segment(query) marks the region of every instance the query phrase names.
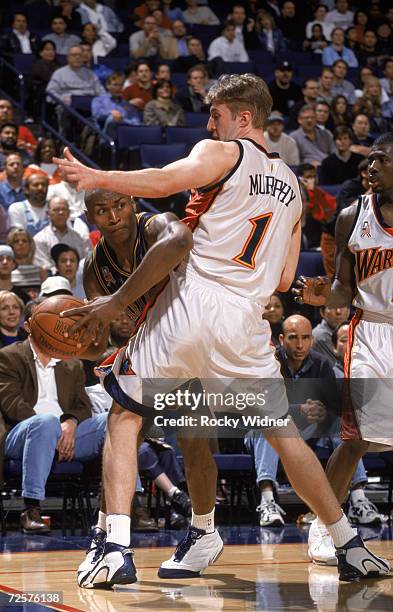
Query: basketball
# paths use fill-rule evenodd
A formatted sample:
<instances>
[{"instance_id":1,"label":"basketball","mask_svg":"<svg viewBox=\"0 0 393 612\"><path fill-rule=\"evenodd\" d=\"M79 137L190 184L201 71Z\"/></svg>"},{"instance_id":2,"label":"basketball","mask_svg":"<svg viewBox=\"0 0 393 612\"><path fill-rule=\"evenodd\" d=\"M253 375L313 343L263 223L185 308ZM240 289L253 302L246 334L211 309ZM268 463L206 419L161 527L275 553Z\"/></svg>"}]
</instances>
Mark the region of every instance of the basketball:
<instances>
[{"instance_id":1,"label":"basketball","mask_svg":"<svg viewBox=\"0 0 393 612\"><path fill-rule=\"evenodd\" d=\"M80 317L75 316L71 317L60 317L60 312L70 309L79 307L84 305L83 300L69 295L57 295L48 298L34 309L32 316L30 327L31 335L34 341L42 351L54 358L65 360L77 357L84 352L91 342L91 338L87 338L80 347L76 347L79 340L80 333L78 332L69 337L65 338L64 334Z\"/></svg>"}]
</instances>

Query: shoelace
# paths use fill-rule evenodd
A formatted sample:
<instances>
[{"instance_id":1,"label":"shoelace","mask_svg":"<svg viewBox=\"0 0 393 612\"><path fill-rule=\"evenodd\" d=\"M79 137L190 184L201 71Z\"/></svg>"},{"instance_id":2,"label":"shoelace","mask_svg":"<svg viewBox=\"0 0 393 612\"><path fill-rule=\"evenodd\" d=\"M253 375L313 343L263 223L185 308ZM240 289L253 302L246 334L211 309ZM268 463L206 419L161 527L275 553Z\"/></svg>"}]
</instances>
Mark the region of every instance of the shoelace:
<instances>
[{"instance_id":1,"label":"shoelace","mask_svg":"<svg viewBox=\"0 0 393 612\"><path fill-rule=\"evenodd\" d=\"M262 502L256 509L257 512L266 513L278 513L282 515L286 515L286 513L276 502L272 501L273 502Z\"/></svg>"},{"instance_id":2,"label":"shoelace","mask_svg":"<svg viewBox=\"0 0 393 612\"><path fill-rule=\"evenodd\" d=\"M86 554L90 553L94 550L93 562L97 561L98 559L102 554L104 550L105 544L105 540L106 538L105 533L95 532L95 533L92 540L92 544L89 551L88 550Z\"/></svg>"},{"instance_id":3,"label":"shoelace","mask_svg":"<svg viewBox=\"0 0 393 612\"><path fill-rule=\"evenodd\" d=\"M371 502L367 499L363 499L365 500L360 500L355 504L352 505L356 513L358 514L362 511L371 512L369 511L375 512L379 514L377 507Z\"/></svg>"},{"instance_id":4,"label":"shoelace","mask_svg":"<svg viewBox=\"0 0 393 612\"><path fill-rule=\"evenodd\" d=\"M197 530L191 527L190 527L185 537L178 545L175 551L174 555L174 559L180 562L194 544L195 545L196 541L200 539L205 533L200 530Z\"/></svg>"}]
</instances>

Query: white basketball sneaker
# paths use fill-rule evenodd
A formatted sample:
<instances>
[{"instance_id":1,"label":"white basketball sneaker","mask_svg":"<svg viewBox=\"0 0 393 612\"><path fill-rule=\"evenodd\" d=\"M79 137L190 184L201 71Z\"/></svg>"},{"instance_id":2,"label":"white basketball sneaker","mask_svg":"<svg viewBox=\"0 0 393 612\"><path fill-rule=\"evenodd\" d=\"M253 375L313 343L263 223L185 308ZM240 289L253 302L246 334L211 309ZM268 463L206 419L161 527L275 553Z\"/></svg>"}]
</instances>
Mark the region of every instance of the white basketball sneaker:
<instances>
[{"instance_id":1,"label":"white basketball sneaker","mask_svg":"<svg viewBox=\"0 0 393 612\"><path fill-rule=\"evenodd\" d=\"M92 538L89 550L87 552L84 560L79 566L77 571L77 575L78 585L80 586L84 579L94 567L102 555L104 549L106 536L106 532L97 526L92 529Z\"/></svg>"},{"instance_id":2,"label":"white basketball sneaker","mask_svg":"<svg viewBox=\"0 0 393 612\"><path fill-rule=\"evenodd\" d=\"M207 532L190 525L184 538L178 545L174 553L170 559L162 563L158 571L159 578L185 578L200 577L204 570L218 559L223 550L223 542L220 536L216 530L212 533Z\"/></svg>"},{"instance_id":3,"label":"white basketball sneaker","mask_svg":"<svg viewBox=\"0 0 393 612\"><path fill-rule=\"evenodd\" d=\"M389 561L377 556L367 549L359 535L355 535L352 539L343 546L337 549L336 553L338 561L339 580L350 582L359 580L363 578L376 578L384 575L390 572L391 568Z\"/></svg>"},{"instance_id":4,"label":"white basketball sneaker","mask_svg":"<svg viewBox=\"0 0 393 612\"><path fill-rule=\"evenodd\" d=\"M337 565L337 558L335 553L336 551L333 541L325 526L316 519L311 523L308 538L308 556L314 563L333 566Z\"/></svg>"},{"instance_id":5,"label":"white basketball sneaker","mask_svg":"<svg viewBox=\"0 0 393 612\"><path fill-rule=\"evenodd\" d=\"M92 568L88 572L84 572L82 577L78 575L78 583L80 587L87 588L94 588L109 589L116 585L133 584L137 579L136 569L133 560L133 552L130 548L116 544L107 542L105 545L100 557L96 561Z\"/></svg>"}]
</instances>

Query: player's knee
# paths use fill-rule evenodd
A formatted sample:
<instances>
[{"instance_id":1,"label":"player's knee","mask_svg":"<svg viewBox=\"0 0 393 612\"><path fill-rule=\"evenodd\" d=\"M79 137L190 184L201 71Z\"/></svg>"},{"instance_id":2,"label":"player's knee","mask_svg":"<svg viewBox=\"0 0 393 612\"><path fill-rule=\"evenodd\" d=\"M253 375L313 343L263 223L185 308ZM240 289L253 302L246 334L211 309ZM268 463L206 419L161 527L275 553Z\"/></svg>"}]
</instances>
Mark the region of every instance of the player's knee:
<instances>
[{"instance_id":1,"label":"player's knee","mask_svg":"<svg viewBox=\"0 0 393 612\"><path fill-rule=\"evenodd\" d=\"M348 457L355 459L359 459L368 451L369 443L363 440L347 440L342 443L342 452Z\"/></svg>"}]
</instances>

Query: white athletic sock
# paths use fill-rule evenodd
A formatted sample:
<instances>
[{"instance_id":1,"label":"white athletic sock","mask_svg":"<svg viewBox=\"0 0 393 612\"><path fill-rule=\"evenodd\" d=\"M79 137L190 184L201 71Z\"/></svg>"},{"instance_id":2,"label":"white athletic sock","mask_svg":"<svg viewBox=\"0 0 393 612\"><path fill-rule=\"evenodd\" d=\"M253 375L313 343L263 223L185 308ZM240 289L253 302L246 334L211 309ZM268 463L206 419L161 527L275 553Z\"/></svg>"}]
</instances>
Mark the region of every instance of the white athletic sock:
<instances>
[{"instance_id":1,"label":"white athletic sock","mask_svg":"<svg viewBox=\"0 0 393 612\"><path fill-rule=\"evenodd\" d=\"M167 493L167 497L168 495L169 499L172 499L173 495L178 492L180 492L178 488L174 485Z\"/></svg>"},{"instance_id":2,"label":"white athletic sock","mask_svg":"<svg viewBox=\"0 0 393 612\"><path fill-rule=\"evenodd\" d=\"M357 488L359 489L355 489L350 492L350 495L352 503L356 504L358 502L366 499L365 493L363 488Z\"/></svg>"},{"instance_id":3,"label":"white athletic sock","mask_svg":"<svg viewBox=\"0 0 393 612\"><path fill-rule=\"evenodd\" d=\"M213 533L215 529L214 521L214 517L215 507L211 512L203 515L197 515L192 511L191 525L196 527L196 528L204 530L208 533Z\"/></svg>"},{"instance_id":4,"label":"white athletic sock","mask_svg":"<svg viewBox=\"0 0 393 612\"><path fill-rule=\"evenodd\" d=\"M273 502L274 500L274 495L273 490L265 489L267 490L262 491L261 496L261 501L265 501L266 503Z\"/></svg>"},{"instance_id":5,"label":"white athletic sock","mask_svg":"<svg viewBox=\"0 0 393 612\"><path fill-rule=\"evenodd\" d=\"M357 532L353 529L351 527L346 516L343 514L339 521L335 523L326 526L331 536L336 547L341 547L344 545L355 536L357 535Z\"/></svg>"},{"instance_id":6,"label":"white athletic sock","mask_svg":"<svg viewBox=\"0 0 393 612\"><path fill-rule=\"evenodd\" d=\"M130 546L130 539L131 521L130 516L121 514L108 514L106 523L107 529L107 543L113 543L127 547Z\"/></svg>"},{"instance_id":7,"label":"white athletic sock","mask_svg":"<svg viewBox=\"0 0 393 612\"><path fill-rule=\"evenodd\" d=\"M102 530L106 532L107 527L106 526L106 522L107 516L105 512L99 511L97 524L96 526Z\"/></svg>"}]
</instances>

